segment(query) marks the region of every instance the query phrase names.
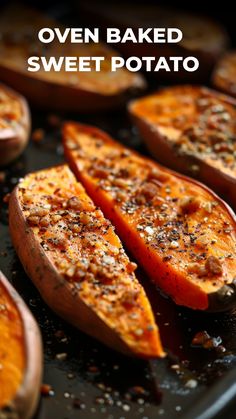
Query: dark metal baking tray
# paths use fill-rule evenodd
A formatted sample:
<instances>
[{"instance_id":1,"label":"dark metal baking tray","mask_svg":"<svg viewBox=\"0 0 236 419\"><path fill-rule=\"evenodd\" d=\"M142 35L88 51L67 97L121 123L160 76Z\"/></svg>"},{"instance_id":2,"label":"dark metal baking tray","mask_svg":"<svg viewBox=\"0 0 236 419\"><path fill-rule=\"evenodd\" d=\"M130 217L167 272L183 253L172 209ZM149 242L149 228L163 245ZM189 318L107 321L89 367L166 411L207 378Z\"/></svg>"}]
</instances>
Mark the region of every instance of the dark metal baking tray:
<instances>
[{"instance_id":1,"label":"dark metal baking tray","mask_svg":"<svg viewBox=\"0 0 236 419\"><path fill-rule=\"evenodd\" d=\"M147 280L143 272L139 271L139 277L145 287L150 299L159 325L164 345L169 355L165 360L145 361L125 358L63 322L48 309L25 273L12 247L7 224L7 205L1 204L0 223L0 267L25 300L39 323L44 343L44 383L51 384L54 395L41 398L36 419L60 419L89 418L126 419L133 418L152 419L156 418L171 419L179 418L194 419L206 419L218 417L216 414L226 415L227 419L235 418L233 406L226 411L236 392L236 321L236 311L224 314L207 314L196 312L178 307L158 292ZM0 185L1 198L10 191L22 176L29 172L54 165L64 161L59 129L52 128L48 122L48 113L32 110L33 128L43 128L45 135L43 141L38 143L31 141L23 155L6 170L6 181ZM107 131L119 140L140 151L146 153L136 132L130 125L125 111L86 116L78 115L63 115L62 118L74 119L95 125ZM191 341L195 333L204 330L214 337L220 336L227 351L223 352L193 347ZM61 357L57 354L66 354Z\"/></svg>"}]
</instances>

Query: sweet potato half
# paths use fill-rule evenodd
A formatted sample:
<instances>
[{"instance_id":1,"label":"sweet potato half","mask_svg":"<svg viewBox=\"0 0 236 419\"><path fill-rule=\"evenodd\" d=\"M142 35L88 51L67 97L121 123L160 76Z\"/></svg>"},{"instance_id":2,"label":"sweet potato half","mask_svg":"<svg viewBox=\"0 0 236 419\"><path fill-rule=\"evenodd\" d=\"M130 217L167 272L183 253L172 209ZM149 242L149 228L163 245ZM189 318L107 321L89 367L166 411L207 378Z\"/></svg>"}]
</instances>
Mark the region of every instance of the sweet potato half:
<instances>
[{"instance_id":1,"label":"sweet potato half","mask_svg":"<svg viewBox=\"0 0 236 419\"><path fill-rule=\"evenodd\" d=\"M131 117L145 141L150 152L157 160L173 169L196 178L205 183L222 196L236 209L236 196L235 192L236 184L236 100L204 87L194 86L177 86L162 90L136 101L131 102L129 109Z\"/></svg>"},{"instance_id":2,"label":"sweet potato half","mask_svg":"<svg viewBox=\"0 0 236 419\"><path fill-rule=\"evenodd\" d=\"M136 153L116 142L103 132L95 128L69 122L64 127L64 147L66 156L72 169L96 204L100 206L105 215L113 222L121 239L156 284L178 304L197 309L214 311L227 309L236 304L235 261L236 229L236 218L233 212L221 199L205 186L180 174L175 173Z\"/></svg>"},{"instance_id":3,"label":"sweet potato half","mask_svg":"<svg viewBox=\"0 0 236 419\"><path fill-rule=\"evenodd\" d=\"M24 98L11 89L0 83L0 165L5 165L9 163L19 156L27 145L31 124L31 120L28 106Z\"/></svg>"},{"instance_id":4,"label":"sweet potato half","mask_svg":"<svg viewBox=\"0 0 236 419\"><path fill-rule=\"evenodd\" d=\"M212 83L214 87L222 91L231 96L236 97L236 51L234 50L228 52L221 57L217 63L212 76Z\"/></svg>"},{"instance_id":5,"label":"sweet potato half","mask_svg":"<svg viewBox=\"0 0 236 419\"><path fill-rule=\"evenodd\" d=\"M104 28L104 33L106 33L106 27L112 27L119 28L122 35L127 28L132 28L137 37L139 28L179 28L183 33L183 39L178 43L146 43L148 42L139 43L127 42L115 44L125 57L136 56L140 57L144 56L165 57L178 56L183 57L194 56L198 58L200 65L197 71L193 72L182 71L174 72L167 72L161 71L154 73L159 79L162 78L186 82L186 80L197 81L205 81L210 75L214 64L227 47L229 42L228 36L224 28L217 22L205 16L194 14L158 4L153 5L143 4L129 4L125 1L121 2L110 2L106 1L98 2L95 0L88 2L84 0L78 4L84 11L94 24ZM151 40L153 34L149 32Z\"/></svg>"},{"instance_id":6,"label":"sweet potato half","mask_svg":"<svg viewBox=\"0 0 236 419\"><path fill-rule=\"evenodd\" d=\"M136 73L131 73L121 68L116 72L110 72L110 59L112 55L119 55L113 50L102 43L72 44L69 40L62 44L55 40L47 45L38 41L38 31L42 28L64 28L57 22L32 9L25 8L11 6L1 13L0 22L1 31L0 50L0 79L17 89L28 98L31 102L44 108L50 108L62 110L83 111L89 111L108 108L122 104L134 91L145 88L144 78ZM30 56L46 57L47 61L51 57L84 57L106 56L101 65L101 71L96 72L94 68L89 72L66 72L63 68L57 72L53 70L46 72L42 68L36 72L28 72L27 67L27 61Z\"/></svg>"},{"instance_id":7,"label":"sweet potato half","mask_svg":"<svg viewBox=\"0 0 236 419\"><path fill-rule=\"evenodd\" d=\"M67 166L60 166L27 175L11 195L9 208L10 230L14 246L26 271L49 306L62 317L80 329L115 349L126 354L144 357L156 357L164 355L157 328L150 305L143 289L136 278L134 272L136 265L129 260L110 222L105 219L102 213L92 202Z\"/></svg>"},{"instance_id":8,"label":"sweet potato half","mask_svg":"<svg viewBox=\"0 0 236 419\"><path fill-rule=\"evenodd\" d=\"M33 416L38 402L42 371L42 347L40 333L38 327L29 310L21 298L0 271L0 333L1 337L0 342L0 417L4 419L12 418L27 419Z\"/></svg>"}]
</instances>

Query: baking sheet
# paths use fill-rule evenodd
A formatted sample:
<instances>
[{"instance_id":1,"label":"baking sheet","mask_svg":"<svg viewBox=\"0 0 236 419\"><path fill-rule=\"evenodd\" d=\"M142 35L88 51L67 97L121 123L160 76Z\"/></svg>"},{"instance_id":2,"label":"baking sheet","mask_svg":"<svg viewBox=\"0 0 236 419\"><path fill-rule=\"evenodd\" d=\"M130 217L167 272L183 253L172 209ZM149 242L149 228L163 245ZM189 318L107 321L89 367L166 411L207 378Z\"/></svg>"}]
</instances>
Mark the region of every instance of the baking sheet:
<instances>
[{"instance_id":1,"label":"baking sheet","mask_svg":"<svg viewBox=\"0 0 236 419\"><path fill-rule=\"evenodd\" d=\"M211 391L216 383L222 383L222 392L225 391L224 380L227 371L236 368L236 311L224 314L205 314L178 307L157 291L153 285L148 282L144 272L139 271L138 275L144 286L151 301L161 332L163 343L169 354L168 358L149 362L127 358L111 350L62 321L48 309L25 273L12 247L7 224L7 205L1 205L0 216L0 265L1 269L25 300L39 323L44 343L44 383L52 386L52 395L41 399L36 418L41 419L105 418L109 419L134 418L151 419L158 418L173 419L181 417ZM57 164L64 161L59 129L52 128L48 122L50 114L34 109L32 113L33 119L33 128L43 128L45 135L43 141L38 143L31 141L23 155L6 170L6 181L0 184L1 198L12 189L19 179L27 173ZM132 128L124 111L114 111L110 113L86 116L69 114L61 115L62 119L72 119L95 125L107 131L120 141L142 152L147 153L136 131ZM221 337L225 352L215 349L209 350L191 346L191 342L196 332L205 330L213 337ZM226 419L235 418L232 408Z\"/></svg>"}]
</instances>

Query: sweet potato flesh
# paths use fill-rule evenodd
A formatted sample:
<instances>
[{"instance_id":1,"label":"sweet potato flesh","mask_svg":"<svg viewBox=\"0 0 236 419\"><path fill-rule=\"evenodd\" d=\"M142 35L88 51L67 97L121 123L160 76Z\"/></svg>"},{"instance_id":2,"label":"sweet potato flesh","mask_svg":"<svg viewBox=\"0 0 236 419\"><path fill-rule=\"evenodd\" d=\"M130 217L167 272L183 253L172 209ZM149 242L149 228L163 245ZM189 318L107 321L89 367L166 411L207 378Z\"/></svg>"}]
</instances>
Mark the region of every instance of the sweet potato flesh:
<instances>
[{"instance_id":1,"label":"sweet potato flesh","mask_svg":"<svg viewBox=\"0 0 236 419\"><path fill-rule=\"evenodd\" d=\"M215 292L225 284L232 282L235 277L235 255L236 233L235 221L221 201L207 189L192 181L177 175L115 142L99 130L74 123L67 123L64 128L64 145L67 158L78 179L82 182L95 203L100 206L107 217L111 219L125 244L147 271L152 279L157 284L179 304L198 309L208 309L208 295Z\"/></svg>"},{"instance_id":2,"label":"sweet potato flesh","mask_svg":"<svg viewBox=\"0 0 236 419\"><path fill-rule=\"evenodd\" d=\"M0 283L0 409L13 399L22 382L25 365L24 340L24 331L21 317L14 303L2 284Z\"/></svg>"},{"instance_id":3,"label":"sweet potato flesh","mask_svg":"<svg viewBox=\"0 0 236 419\"><path fill-rule=\"evenodd\" d=\"M161 90L161 91L133 102L130 108L132 114L146 123L152 125L153 131L153 135L161 135L174 148L177 154L196 157L213 167L232 177L236 177L236 107L227 102L227 98L223 95L203 87L191 86L178 86Z\"/></svg>"},{"instance_id":4,"label":"sweet potato flesh","mask_svg":"<svg viewBox=\"0 0 236 419\"><path fill-rule=\"evenodd\" d=\"M118 55L115 51L101 43L96 44L92 42L87 44L79 43L71 43L69 40L62 44L56 41L45 45L38 40L37 33L41 28L57 28L66 29L55 21L30 8L20 8L20 15L19 8L11 6L1 14L0 23L1 30L0 51L0 66L13 70L31 77L55 84L66 85L72 88L82 88L89 91L100 93L104 95L113 95L129 88L142 86L143 82L139 75L131 73L124 69L120 68L115 72L111 72L110 65L111 56ZM77 72L79 71L67 72L63 67L58 71L51 70L46 72L42 68L36 72L27 72L27 61L30 56L44 56L48 62L50 57L55 57L57 61L61 57L92 57L101 56L106 58L101 63L101 67L100 71L95 71L95 63L92 64L92 71ZM14 26L14 35L11 31Z\"/></svg>"},{"instance_id":5,"label":"sweet potato flesh","mask_svg":"<svg viewBox=\"0 0 236 419\"><path fill-rule=\"evenodd\" d=\"M215 69L213 74L212 81L215 87L235 97L236 95L236 52L235 50L225 54L219 61Z\"/></svg>"},{"instance_id":6,"label":"sweet potato flesh","mask_svg":"<svg viewBox=\"0 0 236 419\"><path fill-rule=\"evenodd\" d=\"M19 123L20 120L22 116L22 106L20 101L0 84L0 130L4 130L15 128L15 124ZM0 132L0 139L1 137L1 131Z\"/></svg>"},{"instance_id":7,"label":"sweet potato flesh","mask_svg":"<svg viewBox=\"0 0 236 419\"><path fill-rule=\"evenodd\" d=\"M67 166L61 166L27 175L19 187L18 195L25 219L37 238L44 251L57 271L59 278L63 277L70 285L72 294L79 297L111 330L116 332L133 353L142 356L163 356L163 352L151 308L144 291L135 276L134 271L137 265L129 260L118 237L115 233L112 225L104 217L101 211L95 206L82 187L77 181ZM57 304L63 304L59 300Z\"/></svg>"}]
</instances>

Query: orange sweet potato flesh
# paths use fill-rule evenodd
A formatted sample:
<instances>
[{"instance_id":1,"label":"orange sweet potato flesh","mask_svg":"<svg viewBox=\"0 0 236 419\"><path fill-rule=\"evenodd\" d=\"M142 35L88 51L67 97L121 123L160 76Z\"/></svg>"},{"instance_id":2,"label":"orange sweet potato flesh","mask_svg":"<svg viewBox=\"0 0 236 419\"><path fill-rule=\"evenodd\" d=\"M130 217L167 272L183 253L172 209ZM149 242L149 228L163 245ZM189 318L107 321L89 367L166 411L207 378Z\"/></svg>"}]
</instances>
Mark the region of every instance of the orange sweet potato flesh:
<instances>
[{"instance_id":1,"label":"orange sweet potato flesh","mask_svg":"<svg viewBox=\"0 0 236 419\"><path fill-rule=\"evenodd\" d=\"M29 109L25 99L16 92L4 85L0 83L0 165L5 165L9 163L20 155L26 146L28 141L31 123Z\"/></svg>"},{"instance_id":2,"label":"orange sweet potato flesh","mask_svg":"<svg viewBox=\"0 0 236 419\"><path fill-rule=\"evenodd\" d=\"M38 39L38 31L42 28L60 28L63 32L65 28L57 22L33 9L21 6L19 7L9 6L1 12L0 23L2 37L0 41L0 79L21 92L33 103L41 107L65 110L89 111L103 109L121 105L133 93L145 87L145 82L142 76L136 73L131 73L123 69L119 69L116 73L110 71L110 57L119 53L102 43L70 43L70 39L62 44L55 40L49 44L43 44ZM59 72L52 70L47 72L41 69L37 72L28 72L27 67L27 61L30 56L44 56L47 60L51 57L84 57L104 56L105 60L101 64L101 71L95 71L93 67L91 72L66 72L63 67ZM11 31L14 26L14 35Z\"/></svg>"},{"instance_id":3,"label":"orange sweet potato flesh","mask_svg":"<svg viewBox=\"0 0 236 419\"><path fill-rule=\"evenodd\" d=\"M219 60L216 65L212 75L212 83L216 89L220 90L231 96L236 97L236 51L232 50L224 54Z\"/></svg>"},{"instance_id":4,"label":"orange sweet potato flesh","mask_svg":"<svg viewBox=\"0 0 236 419\"><path fill-rule=\"evenodd\" d=\"M111 224L104 217L102 213L93 203L67 166L59 166L27 175L11 195L9 210L10 230L14 246L26 271L49 306L58 314L77 327L115 349L124 353L146 358L164 356L157 328L149 302L143 289L136 278L134 272L136 265L130 261L124 252L122 245Z\"/></svg>"},{"instance_id":5,"label":"orange sweet potato flesh","mask_svg":"<svg viewBox=\"0 0 236 419\"><path fill-rule=\"evenodd\" d=\"M1 367L4 371L4 374L0 373L0 406L4 406L6 404L13 398L23 379L23 373L25 366L25 350L23 342L24 340L24 334L22 322L20 315L14 303L4 288L2 284L0 284L0 329L1 338L0 343L0 353Z\"/></svg>"},{"instance_id":6,"label":"orange sweet potato flesh","mask_svg":"<svg viewBox=\"0 0 236 419\"><path fill-rule=\"evenodd\" d=\"M235 216L229 207L209 189L193 180L173 172L140 155L116 142L103 132L95 128L71 122L65 124L63 133L65 154L72 169L96 204L100 206L105 214L114 224L121 239L156 284L177 303L194 309L209 310L224 310L235 304L235 267L236 222Z\"/></svg>"},{"instance_id":7,"label":"orange sweet potato flesh","mask_svg":"<svg viewBox=\"0 0 236 419\"><path fill-rule=\"evenodd\" d=\"M151 95L130 103L129 110L131 117L145 141L150 152L157 160L173 169L194 177L209 186L236 208L236 196L235 192L236 184L236 101L230 97L204 87L188 85L184 86L175 86L161 90Z\"/></svg>"},{"instance_id":8,"label":"orange sweet potato flesh","mask_svg":"<svg viewBox=\"0 0 236 419\"><path fill-rule=\"evenodd\" d=\"M37 326L33 318L28 309L17 293L12 287L0 271L0 335L1 333L0 345L0 417L16 417L22 419L29 419L33 414L38 402L42 368L42 354L40 334ZM9 416L4 416L6 408Z\"/></svg>"}]
</instances>

